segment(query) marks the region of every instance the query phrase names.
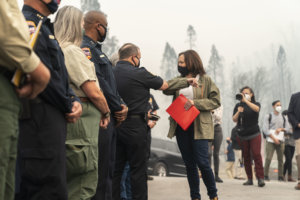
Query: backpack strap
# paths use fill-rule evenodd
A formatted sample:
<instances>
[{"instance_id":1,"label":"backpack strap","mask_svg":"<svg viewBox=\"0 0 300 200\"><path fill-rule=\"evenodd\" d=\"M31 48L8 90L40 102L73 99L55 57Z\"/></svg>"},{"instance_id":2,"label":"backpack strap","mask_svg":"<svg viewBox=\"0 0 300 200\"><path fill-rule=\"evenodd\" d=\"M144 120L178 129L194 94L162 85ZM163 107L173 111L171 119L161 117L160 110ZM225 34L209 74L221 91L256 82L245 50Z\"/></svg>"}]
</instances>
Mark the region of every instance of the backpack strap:
<instances>
[{"instance_id":1,"label":"backpack strap","mask_svg":"<svg viewBox=\"0 0 300 200\"><path fill-rule=\"evenodd\" d=\"M272 118L272 114L270 113L269 113L269 117L268 120L269 124L269 128L270 130L270 126Z\"/></svg>"},{"instance_id":2,"label":"backpack strap","mask_svg":"<svg viewBox=\"0 0 300 200\"><path fill-rule=\"evenodd\" d=\"M283 114L281 114L283 118L284 123L283 124L283 128L285 128L286 123L286 119Z\"/></svg>"}]
</instances>

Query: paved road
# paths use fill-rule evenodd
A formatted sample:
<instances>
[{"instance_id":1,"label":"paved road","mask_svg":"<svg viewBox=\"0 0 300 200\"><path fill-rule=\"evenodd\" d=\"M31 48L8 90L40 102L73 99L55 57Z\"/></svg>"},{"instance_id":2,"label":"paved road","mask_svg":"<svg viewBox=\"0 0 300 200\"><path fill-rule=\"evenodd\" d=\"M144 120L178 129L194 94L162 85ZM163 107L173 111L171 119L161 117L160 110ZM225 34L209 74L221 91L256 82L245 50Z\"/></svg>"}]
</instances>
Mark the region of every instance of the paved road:
<instances>
[{"instance_id":1,"label":"paved road","mask_svg":"<svg viewBox=\"0 0 300 200\"><path fill-rule=\"evenodd\" d=\"M222 200L300 200L300 191L294 190L295 183L273 181L267 182L265 188L258 188L256 180L254 186L244 186L241 184L245 181L237 180L233 180L225 179L223 183L217 184L219 199ZM186 178L178 178L170 177L164 178L158 177L154 177L154 180L148 182L149 192L149 200L190 200L189 195L189 190ZM202 200L210 200L206 194L206 189L201 179L200 185Z\"/></svg>"}]
</instances>

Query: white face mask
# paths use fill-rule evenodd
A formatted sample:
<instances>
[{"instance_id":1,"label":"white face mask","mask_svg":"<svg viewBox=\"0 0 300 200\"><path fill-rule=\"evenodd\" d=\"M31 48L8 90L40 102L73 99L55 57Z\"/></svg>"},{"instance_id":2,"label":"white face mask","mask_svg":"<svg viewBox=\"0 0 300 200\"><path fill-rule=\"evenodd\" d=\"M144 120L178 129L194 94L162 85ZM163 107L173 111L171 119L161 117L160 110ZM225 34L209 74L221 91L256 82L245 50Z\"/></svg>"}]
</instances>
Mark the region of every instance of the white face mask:
<instances>
[{"instance_id":1,"label":"white face mask","mask_svg":"<svg viewBox=\"0 0 300 200\"><path fill-rule=\"evenodd\" d=\"M245 98L249 101L251 100L251 96L249 94L245 94Z\"/></svg>"},{"instance_id":2,"label":"white face mask","mask_svg":"<svg viewBox=\"0 0 300 200\"><path fill-rule=\"evenodd\" d=\"M280 113L282 109L282 107L281 106L277 106L276 105L275 110Z\"/></svg>"}]
</instances>

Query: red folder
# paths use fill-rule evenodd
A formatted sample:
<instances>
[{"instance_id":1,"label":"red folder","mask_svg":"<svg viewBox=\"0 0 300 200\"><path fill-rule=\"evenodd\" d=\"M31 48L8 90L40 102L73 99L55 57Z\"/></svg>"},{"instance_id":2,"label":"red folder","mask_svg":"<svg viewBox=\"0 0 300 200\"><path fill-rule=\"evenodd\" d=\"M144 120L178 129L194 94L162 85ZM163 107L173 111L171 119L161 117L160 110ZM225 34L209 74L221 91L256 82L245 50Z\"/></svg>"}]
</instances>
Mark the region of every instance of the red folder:
<instances>
[{"instance_id":1,"label":"red folder","mask_svg":"<svg viewBox=\"0 0 300 200\"><path fill-rule=\"evenodd\" d=\"M184 106L188 99L183 95L181 93L166 110L175 121L180 125L182 129L186 131L195 119L200 113L200 112L193 104L189 110L185 110Z\"/></svg>"}]
</instances>

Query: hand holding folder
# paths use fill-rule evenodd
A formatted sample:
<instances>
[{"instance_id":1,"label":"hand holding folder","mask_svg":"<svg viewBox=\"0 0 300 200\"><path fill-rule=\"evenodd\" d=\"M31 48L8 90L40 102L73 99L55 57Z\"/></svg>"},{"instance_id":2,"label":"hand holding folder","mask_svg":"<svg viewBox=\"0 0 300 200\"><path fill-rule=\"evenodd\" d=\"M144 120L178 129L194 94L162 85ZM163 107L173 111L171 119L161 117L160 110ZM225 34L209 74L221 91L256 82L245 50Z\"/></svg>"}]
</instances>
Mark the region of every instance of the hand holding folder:
<instances>
[{"instance_id":1,"label":"hand holding folder","mask_svg":"<svg viewBox=\"0 0 300 200\"><path fill-rule=\"evenodd\" d=\"M176 98L170 106L166 110L175 121L176 121L178 125L180 125L182 129L186 131L195 119L200 113L200 111L193 105L187 110L186 111L185 106L188 100L185 96L181 94L181 95Z\"/></svg>"},{"instance_id":2,"label":"hand holding folder","mask_svg":"<svg viewBox=\"0 0 300 200\"><path fill-rule=\"evenodd\" d=\"M11 82L15 87L20 88L25 84L26 80L26 75L21 69L17 69L14 74L12 80L11 78ZM40 20L38 24L37 28L34 34L32 35L31 36L30 45L33 49L34 48L39 35L40 30L42 25L42 20Z\"/></svg>"}]
</instances>

